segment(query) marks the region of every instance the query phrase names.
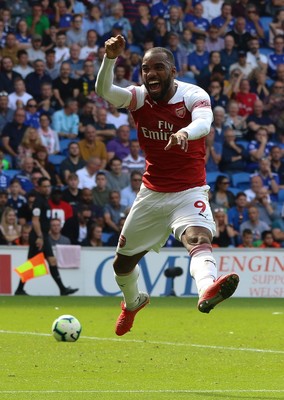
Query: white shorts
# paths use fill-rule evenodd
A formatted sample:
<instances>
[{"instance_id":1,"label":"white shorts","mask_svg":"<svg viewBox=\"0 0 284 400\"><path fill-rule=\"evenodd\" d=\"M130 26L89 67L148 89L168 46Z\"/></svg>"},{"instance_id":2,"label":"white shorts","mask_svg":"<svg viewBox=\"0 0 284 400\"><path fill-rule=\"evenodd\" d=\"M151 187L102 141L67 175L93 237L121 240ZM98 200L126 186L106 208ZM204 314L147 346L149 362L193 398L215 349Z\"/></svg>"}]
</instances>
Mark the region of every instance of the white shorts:
<instances>
[{"instance_id":1,"label":"white shorts","mask_svg":"<svg viewBox=\"0 0 284 400\"><path fill-rule=\"evenodd\" d=\"M128 256L132 256L141 252L153 250L157 252L163 247L171 233L179 240L186 229L191 226L198 226L207 228L214 237L216 229L208 199L208 192L210 188L208 185L198 187L175 193L163 193L150 190L142 184L141 188L125 222L117 248L118 253Z\"/></svg>"}]
</instances>

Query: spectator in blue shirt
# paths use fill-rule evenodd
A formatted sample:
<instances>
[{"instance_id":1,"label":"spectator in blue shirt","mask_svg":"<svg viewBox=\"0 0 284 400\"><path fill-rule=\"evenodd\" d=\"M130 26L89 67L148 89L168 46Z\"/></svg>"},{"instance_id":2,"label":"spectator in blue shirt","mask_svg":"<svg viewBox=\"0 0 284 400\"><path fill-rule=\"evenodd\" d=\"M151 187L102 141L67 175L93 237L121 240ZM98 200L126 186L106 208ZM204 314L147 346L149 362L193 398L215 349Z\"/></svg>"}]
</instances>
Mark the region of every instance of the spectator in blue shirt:
<instances>
[{"instance_id":1,"label":"spectator in blue shirt","mask_svg":"<svg viewBox=\"0 0 284 400\"><path fill-rule=\"evenodd\" d=\"M152 4L151 10L151 14L154 19L155 19L158 17L169 18L170 11L170 7L172 6L176 6L180 7L180 4L178 0L161 0L153 5Z\"/></svg>"},{"instance_id":2,"label":"spectator in blue shirt","mask_svg":"<svg viewBox=\"0 0 284 400\"><path fill-rule=\"evenodd\" d=\"M209 61L209 54L205 49L205 39L203 36L199 36L201 37L196 38L195 45L196 43L196 50L189 54L188 59L188 63L189 69L193 74L196 79L200 74L201 70L208 65Z\"/></svg>"},{"instance_id":3,"label":"spectator in blue shirt","mask_svg":"<svg viewBox=\"0 0 284 400\"><path fill-rule=\"evenodd\" d=\"M194 6L193 13L194 14L185 14L184 20L186 27L188 27L192 33L193 35L193 41L195 42L196 37L202 35L206 36L209 28L210 24L208 20L202 17L203 11L203 7L202 3L198 3Z\"/></svg>"},{"instance_id":4,"label":"spectator in blue shirt","mask_svg":"<svg viewBox=\"0 0 284 400\"><path fill-rule=\"evenodd\" d=\"M273 42L274 46L274 52L268 56L268 74L272 79L276 79L277 66L281 64L284 64L284 39L283 35L276 35L274 38Z\"/></svg>"},{"instance_id":5,"label":"spectator in blue shirt","mask_svg":"<svg viewBox=\"0 0 284 400\"><path fill-rule=\"evenodd\" d=\"M65 101L64 108L55 112L52 117L52 127L58 134L60 139L61 138L73 139L77 138L79 129L79 118L77 114L78 108L78 104L77 100L71 98Z\"/></svg>"},{"instance_id":6,"label":"spectator in blue shirt","mask_svg":"<svg viewBox=\"0 0 284 400\"><path fill-rule=\"evenodd\" d=\"M219 29L219 34L221 37L225 36L227 32L233 29L235 21L235 19L232 15L232 5L228 3L224 2L222 5L221 9L221 13L222 14L217 17L212 19L211 24L217 26Z\"/></svg>"},{"instance_id":7,"label":"spectator in blue shirt","mask_svg":"<svg viewBox=\"0 0 284 400\"><path fill-rule=\"evenodd\" d=\"M4 164L0 163L0 190L7 189L9 187L10 179L3 171L3 165Z\"/></svg>"},{"instance_id":8,"label":"spectator in blue shirt","mask_svg":"<svg viewBox=\"0 0 284 400\"><path fill-rule=\"evenodd\" d=\"M247 198L245 194L245 193L240 191L236 196L235 199L235 203L236 205L229 209L228 212L228 223L233 227L235 231L240 232L240 224L244 222L249 220L248 215Z\"/></svg>"}]
</instances>

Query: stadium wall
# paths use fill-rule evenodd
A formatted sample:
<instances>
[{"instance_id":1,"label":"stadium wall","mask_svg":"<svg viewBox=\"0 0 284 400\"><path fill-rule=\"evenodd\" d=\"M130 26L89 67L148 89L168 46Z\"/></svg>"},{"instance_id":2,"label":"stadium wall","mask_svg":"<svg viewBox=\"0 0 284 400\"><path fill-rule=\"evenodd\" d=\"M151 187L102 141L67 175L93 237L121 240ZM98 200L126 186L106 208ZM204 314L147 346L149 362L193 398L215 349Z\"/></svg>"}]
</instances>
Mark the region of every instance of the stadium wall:
<instances>
[{"instance_id":1,"label":"stadium wall","mask_svg":"<svg viewBox=\"0 0 284 400\"><path fill-rule=\"evenodd\" d=\"M218 275L233 272L239 273L240 279L240 284L234 297L247 297L284 298L284 249L245 249L228 249L214 249L219 271ZM116 296L120 295L113 277L112 262L115 250L114 248L82 248L80 254L80 268L61 268L60 272L65 285L79 288L76 296ZM163 248L159 254L150 251L140 262L141 271L140 275L141 289L147 290L153 297L166 296L171 292L171 280L164 277L164 269L177 266L182 268L184 274L174 279L174 289L177 296L197 296L196 286L189 273L190 258L182 248L173 249ZM18 247L0 246L0 295L12 295L17 287L19 278L14 269L26 261L27 253L27 247ZM58 289L50 275L35 278L27 282L25 289L31 295L42 295L55 296L59 294Z\"/></svg>"}]
</instances>

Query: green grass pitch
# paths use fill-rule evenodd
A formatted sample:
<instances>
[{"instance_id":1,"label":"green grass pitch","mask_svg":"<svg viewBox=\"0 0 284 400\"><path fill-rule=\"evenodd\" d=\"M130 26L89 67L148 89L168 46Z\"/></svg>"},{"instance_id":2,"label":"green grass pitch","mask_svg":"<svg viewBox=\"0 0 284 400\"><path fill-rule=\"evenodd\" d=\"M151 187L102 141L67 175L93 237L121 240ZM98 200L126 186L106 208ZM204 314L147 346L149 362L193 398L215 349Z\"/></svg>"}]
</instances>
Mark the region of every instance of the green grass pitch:
<instances>
[{"instance_id":1,"label":"green grass pitch","mask_svg":"<svg viewBox=\"0 0 284 400\"><path fill-rule=\"evenodd\" d=\"M119 338L114 333L114 325L119 312L120 298L83 297L19 297L0 297L0 400L55 400L89 400L93 399L108 400L182 400L209 400L284 399L284 299L230 299L220 305L208 315L197 312L195 298L151 298L151 304L138 313L131 333ZM52 320L63 314L73 314L81 321L83 329L80 339L74 343L56 342L51 335Z\"/></svg>"}]
</instances>

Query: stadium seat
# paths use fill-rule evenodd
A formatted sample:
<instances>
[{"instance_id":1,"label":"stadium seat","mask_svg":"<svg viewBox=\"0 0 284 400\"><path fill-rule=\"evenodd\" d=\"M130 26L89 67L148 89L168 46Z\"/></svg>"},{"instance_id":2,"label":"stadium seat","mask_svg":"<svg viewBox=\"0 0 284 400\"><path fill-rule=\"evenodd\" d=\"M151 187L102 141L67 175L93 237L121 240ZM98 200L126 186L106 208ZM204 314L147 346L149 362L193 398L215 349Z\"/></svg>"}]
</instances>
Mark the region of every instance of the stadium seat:
<instances>
[{"instance_id":1,"label":"stadium seat","mask_svg":"<svg viewBox=\"0 0 284 400\"><path fill-rule=\"evenodd\" d=\"M15 176L16 175L21 172L19 171L21 170L13 169L10 169L3 171L5 175L9 177L11 179L13 179Z\"/></svg>"},{"instance_id":2,"label":"stadium seat","mask_svg":"<svg viewBox=\"0 0 284 400\"><path fill-rule=\"evenodd\" d=\"M269 16L261 16L260 19L261 24L264 30L265 36L265 41L268 46L269 44L269 36L270 24L273 20L273 18Z\"/></svg>"},{"instance_id":3,"label":"stadium seat","mask_svg":"<svg viewBox=\"0 0 284 400\"><path fill-rule=\"evenodd\" d=\"M232 187L228 187L228 191L232 192L235 197L239 192L240 192L242 191L238 188Z\"/></svg>"},{"instance_id":4,"label":"stadium seat","mask_svg":"<svg viewBox=\"0 0 284 400\"><path fill-rule=\"evenodd\" d=\"M241 190L245 190L249 188L250 186L250 178L251 174L247 172L239 172L241 173L236 173L232 175L232 181L233 187L237 188Z\"/></svg>"},{"instance_id":5,"label":"stadium seat","mask_svg":"<svg viewBox=\"0 0 284 400\"><path fill-rule=\"evenodd\" d=\"M64 140L60 140L59 145L60 143L60 152L62 155L66 155L67 154L67 150L69 145L72 141L71 139L62 139Z\"/></svg>"},{"instance_id":6,"label":"stadium seat","mask_svg":"<svg viewBox=\"0 0 284 400\"><path fill-rule=\"evenodd\" d=\"M112 235L112 233L109 233L103 232L101 238L101 239L103 243L107 243L110 238Z\"/></svg>"},{"instance_id":7,"label":"stadium seat","mask_svg":"<svg viewBox=\"0 0 284 400\"><path fill-rule=\"evenodd\" d=\"M143 51L142 50L139 46L135 45L131 45L130 44L129 49L132 53L137 53L142 56L143 55Z\"/></svg>"},{"instance_id":8,"label":"stadium seat","mask_svg":"<svg viewBox=\"0 0 284 400\"><path fill-rule=\"evenodd\" d=\"M238 144L244 147L245 150L249 149L248 148L249 142L245 140L240 139L236 139L236 144Z\"/></svg>"},{"instance_id":9,"label":"stadium seat","mask_svg":"<svg viewBox=\"0 0 284 400\"><path fill-rule=\"evenodd\" d=\"M259 50L260 54L262 54L268 57L272 52L273 52L271 48L262 47L261 46Z\"/></svg>"},{"instance_id":10,"label":"stadium seat","mask_svg":"<svg viewBox=\"0 0 284 400\"><path fill-rule=\"evenodd\" d=\"M284 205L284 189L280 189L278 193L278 202L282 205Z\"/></svg>"},{"instance_id":11,"label":"stadium seat","mask_svg":"<svg viewBox=\"0 0 284 400\"><path fill-rule=\"evenodd\" d=\"M59 166L61 163L66 157L64 155L52 154L48 157L49 162L50 162L56 166Z\"/></svg>"}]
</instances>

